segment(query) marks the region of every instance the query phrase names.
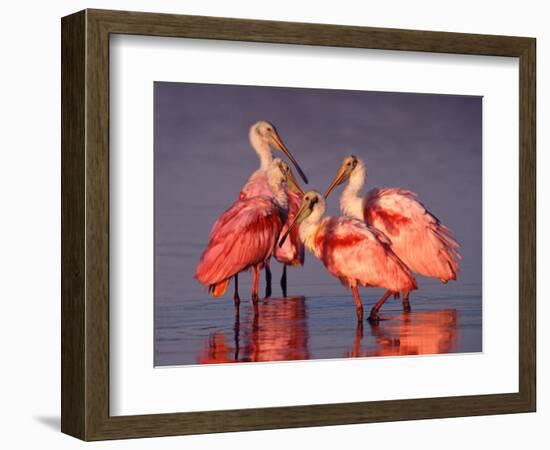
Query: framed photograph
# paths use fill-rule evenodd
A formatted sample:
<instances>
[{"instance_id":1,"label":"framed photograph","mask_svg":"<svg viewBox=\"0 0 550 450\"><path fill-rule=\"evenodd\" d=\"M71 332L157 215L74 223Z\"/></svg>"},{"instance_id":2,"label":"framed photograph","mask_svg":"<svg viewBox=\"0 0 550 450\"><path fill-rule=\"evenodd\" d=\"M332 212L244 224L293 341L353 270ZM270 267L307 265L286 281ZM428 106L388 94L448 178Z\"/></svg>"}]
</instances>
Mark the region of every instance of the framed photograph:
<instances>
[{"instance_id":1,"label":"framed photograph","mask_svg":"<svg viewBox=\"0 0 550 450\"><path fill-rule=\"evenodd\" d=\"M535 38L527 38L97 10L87 10L62 18L62 432L87 440L176 435L525 412L536 411L535 210Z\"/></svg>"}]
</instances>

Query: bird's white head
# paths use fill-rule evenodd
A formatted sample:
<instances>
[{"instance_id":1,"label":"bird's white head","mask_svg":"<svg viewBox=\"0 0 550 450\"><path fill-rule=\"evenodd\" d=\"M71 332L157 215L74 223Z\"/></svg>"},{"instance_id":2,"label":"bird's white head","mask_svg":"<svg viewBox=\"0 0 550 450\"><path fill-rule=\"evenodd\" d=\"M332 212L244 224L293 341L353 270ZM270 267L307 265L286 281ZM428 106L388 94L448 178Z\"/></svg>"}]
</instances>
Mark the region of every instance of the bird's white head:
<instances>
[{"instance_id":1,"label":"bird's white head","mask_svg":"<svg viewBox=\"0 0 550 450\"><path fill-rule=\"evenodd\" d=\"M267 177L269 186L276 201L279 206L286 209L288 206L287 188L298 194L304 195L304 192L298 184L290 168L286 162L276 157L272 162L269 169L267 171Z\"/></svg>"},{"instance_id":2,"label":"bird's white head","mask_svg":"<svg viewBox=\"0 0 550 450\"><path fill-rule=\"evenodd\" d=\"M295 226L299 226L301 223L306 222L313 224L318 223L325 212L326 208L326 203L324 198L319 192L312 190L305 193L303 197L301 206L294 219L287 228L287 230L280 240L278 245L281 247L284 243L288 235Z\"/></svg>"},{"instance_id":3,"label":"bird's white head","mask_svg":"<svg viewBox=\"0 0 550 450\"><path fill-rule=\"evenodd\" d=\"M334 178L324 194L325 200L335 188L345 182L346 180L351 179L362 185L365 175L365 171L363 162L353 155L350 155L345 157L340 165Z\"/></svg>"},{"instance_id":4,"label":"bird's white head","mask_svg":"<svg viewBox=\"0 0 550 450\"><path fill-rule=\"evenodd\" d=\"M295 193L303 195L305 194L303 190L298 183L289 165L284 161L278 158L273 161L276 165L278 170L279 175L277 177L281 176L281 181L285 181L286 187Z\"/></svg>"},{"instance_id":5,"label":"bird's white head","mask_svg":"<svg viewBox=\"0 0 550 450\"><path fill-rule=\"evenodd\" d=\"M250 143L260 158L262 168L267 169L271 163L272 157L271 148L280 151L289 158L303 180L307 185L308 181L307 178L290 151L283 142L274 126L270 123L266 121L259 121L250 128L249 135Z\"/></svg>"}]
</instances>

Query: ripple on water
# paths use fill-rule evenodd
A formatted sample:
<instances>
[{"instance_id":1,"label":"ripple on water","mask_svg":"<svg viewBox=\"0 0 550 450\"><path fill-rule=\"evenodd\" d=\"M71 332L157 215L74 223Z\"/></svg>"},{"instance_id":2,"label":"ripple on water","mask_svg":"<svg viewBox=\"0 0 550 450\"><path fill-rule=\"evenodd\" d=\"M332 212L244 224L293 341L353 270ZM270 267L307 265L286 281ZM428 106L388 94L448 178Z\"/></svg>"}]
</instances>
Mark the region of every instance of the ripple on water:
<instances>
[{"instance_id":1,"label":"ripple on water","mask_svg":"<svg viewBox=\"0 0 550 450\"><path fill-rule=\"evenodd\" d=\"M249 301L242 300L238 315L230 299L206 299L186 300L184 304L173 303L155 306L155 366L295 360L358 357L397 356L470 352L482 352L481 298L475 295L455 296L434 295L431 299L426 295L418 295L411 299L413 309L412 313L403 313L400 301L388 300L382 311L383 321L373 327L367 320L362 326L358 326L352 297L341 296L324 296L277 298L260 301L256 312ZM366 311L375 302L374 296L364 296L363 301Z\"/></svg>"}]
</instances>

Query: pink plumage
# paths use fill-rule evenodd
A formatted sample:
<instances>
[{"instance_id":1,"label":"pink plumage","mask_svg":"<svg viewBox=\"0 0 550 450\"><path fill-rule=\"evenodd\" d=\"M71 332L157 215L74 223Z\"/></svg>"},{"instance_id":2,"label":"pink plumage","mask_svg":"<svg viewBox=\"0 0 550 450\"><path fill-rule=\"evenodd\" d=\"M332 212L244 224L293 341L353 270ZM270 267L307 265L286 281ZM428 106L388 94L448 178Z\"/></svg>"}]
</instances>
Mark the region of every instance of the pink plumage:
<instances>
[{"instance_id":1,"label":"pink plumage","mask_svg":"<svg viewBox=\"0 0 550 450\"><path fill-rule=\"evenodd\" d=\"M453 237L450 230L446 227L417 200L415 194L409 191L397 188L372 189L368 192L364 202L364 219L367 224L383 232L391 241L393 250L399 257L412 271L425 276L438 278L445 283L450 280L455 280L459 269L456 261L461 258L458 249L459 245Z\"/></svg>"},{"instance_id":2,"label":"pink plumage","mask_svg":"<svg viewBox=\"0 0 550 450\"><path fill-rule=\"evenodd\" d=\"M291 230L291 231L288 237L283 244L282 247L276 246L275 255L275 259L280 263L293 266L304 264L304 246L300 239L298 227ZM280 234L284 234L288 228L288 224L293 221L300 207L302 199L302 195L294 192L288 188L285 190L288 201L288 205L287 220L282 229Z\"/></svg>"},{"instance_id":3,"label":"pink plumage","mask_svg":"<svg viewBox=\"0 0 550 450\"><path fill-rule=\"evenodd\" d=\"M313 240L314 253L320 259L331 274L339 278L344 285L354 288L358 285L369 287L381 287L393 292L408 291L416 289L416 282L411 272L395 254L391 248L391 244L383 234L369 227L360 220L348 217L329 217L322 220Z\"/></svg>"},{"instance_id":4,"label":"pink plumage","mask_svg":"<svg viewBox=\"0 0 550 450\"><path fill-rule=\"evenodd\" d=\"M238 273L251 268L260 267L271 257L278 236L282 227L282 222L280 210L269 197L254 197L248 199L238 200L218 218L212 229L207 247L204 251L196 270L195 276L197 280L209 288L214 295L218 296L224 293L230 278Z\"/></svg>"},{"instance_id":5,"label":"pink plumage","mask_svg":"<svg viewBox=\"0 0 550 450\"><path fill-rule=\"evenodd\" d=\"M239 195L239 199L242 200L260 196L273 197L273 192L269 184L266 171L259 169L254 172L250 177L246 183L242 188Z\"/></svg>"},{"instance_id":6,"label":"pink plumage","mask_svg":"<svg viewBox=\"0 0 550 450\"><path fill-rule=\"evenodd\" d=\"M283 143L273 125L265 121L259 121L250 128L249 133L250 143L260 160L260 166L250 177L239 194L239 198L218 220L212 230L209 242L197 267L195 276L200 282L209 287L209 292L214 296L220 296L226 291L230 278L234 275L235 285L234 296L235 306L239 306L240 300L238 292L238 273L249 268L254 268L254 278L252 292L252 302L258 302L259 271L263 266L267 266L274 251L275 242L280 232L283 222L286 218L286 197L282 188L284 177L280 163L273 160L271 148L276 148L290 159L306 183L307 179L293 156Z\"/></svg>"}]
</instances>

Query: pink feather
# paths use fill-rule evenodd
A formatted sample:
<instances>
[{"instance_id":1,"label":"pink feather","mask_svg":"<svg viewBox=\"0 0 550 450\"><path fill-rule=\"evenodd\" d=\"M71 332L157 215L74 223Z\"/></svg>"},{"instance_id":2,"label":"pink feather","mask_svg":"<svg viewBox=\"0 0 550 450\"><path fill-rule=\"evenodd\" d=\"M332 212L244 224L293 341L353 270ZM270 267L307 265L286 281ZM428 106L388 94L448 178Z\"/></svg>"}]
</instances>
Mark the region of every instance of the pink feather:
<instances>
[{"instance_id":1,"label":"pink feather","mask_svg":"<svg viewBox=\"0 0 550 450\"><path fill-rule=\"evenodd\" d=\"M329 272L340 279L343 284L349 287L360 285L368 287L380 287L394 292L409 291L417 288L416 282L411 272L403 262L392 251L389 240L381 233L369 227L362 221L348 217L329 217L322 220L314 239L315 254L319 257Z\"/></svg>"},{"instance_id":2,"label":"pink feather","mask_svg":"<svg viewBox=\"0 0 550 450\"><path fill-rule=\"evenodd\" d=\"M204 251L196 270L195 276L198 281L209 287L224 282L232 276L255 266L264 264L271 256L282 226L281 212L271 199L264 197L255 197L250 199L238 200L218 218L212 229L207 247Z\"/></svg>"},{"instance_id":3,"label":"pink feather","mask_svg":"<svg viewBox=\"0 0 550 450\"><path fill-rule=\"evenodd\" d=\"M452 235L451 231L446 227L417 200L415 194L409 191L397 188L371 189L367 194L364 204L364 219L367 224L381 231L390 239L393 250L399 257L412 271L425 276L438 278L443 282L455 280L459 269L457 262L461 257L458 251L459 245Z\"/></svg>"}]
</instances>

